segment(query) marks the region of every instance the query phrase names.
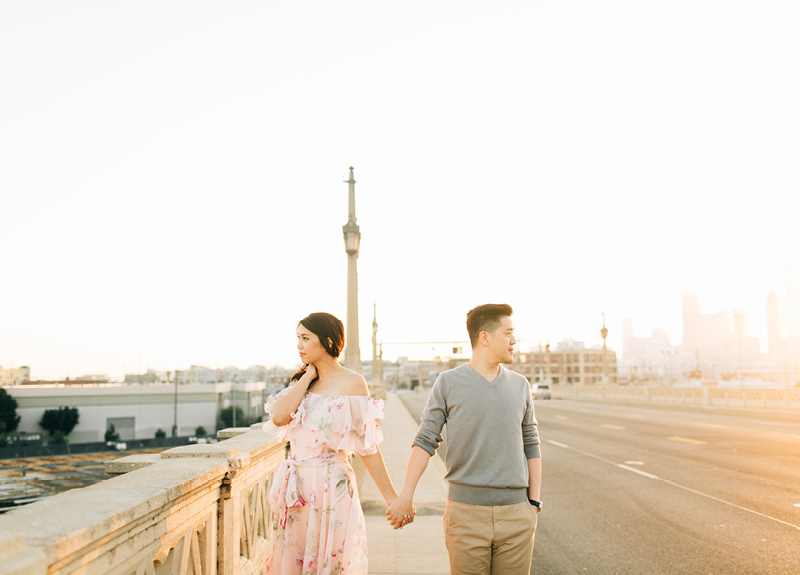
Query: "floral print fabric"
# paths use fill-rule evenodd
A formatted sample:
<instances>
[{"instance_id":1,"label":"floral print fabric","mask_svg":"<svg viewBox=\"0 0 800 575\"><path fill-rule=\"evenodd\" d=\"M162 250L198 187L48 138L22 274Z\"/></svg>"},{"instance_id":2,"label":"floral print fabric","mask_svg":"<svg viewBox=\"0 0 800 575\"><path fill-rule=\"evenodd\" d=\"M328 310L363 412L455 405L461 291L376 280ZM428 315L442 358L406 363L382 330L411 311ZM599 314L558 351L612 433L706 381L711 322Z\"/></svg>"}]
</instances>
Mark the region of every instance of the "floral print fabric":
<instances>
[{"instance_id":1,"label":"floral print fabric","mask_svg":"<svg viewBox=\"0 0 800 575\"><path fill-rule=\"evenodd\" d=\"M383 419L383 402L366 396L329 396L307 393L288 424L279 428L270 422L264 424L264 430L290 442L290 456L278 467L269 496L269 502L278 519L278 526L271 556L266 561L263 572L268 575L365 575L367 571L366 528L359 500L354 472L348 461L349 454L371 455L376 453L383 436L376 420ZM269 397L264 409L269 414L274 403L288 392L289 388L274 396Z\"/></svg>"}]
</instances>

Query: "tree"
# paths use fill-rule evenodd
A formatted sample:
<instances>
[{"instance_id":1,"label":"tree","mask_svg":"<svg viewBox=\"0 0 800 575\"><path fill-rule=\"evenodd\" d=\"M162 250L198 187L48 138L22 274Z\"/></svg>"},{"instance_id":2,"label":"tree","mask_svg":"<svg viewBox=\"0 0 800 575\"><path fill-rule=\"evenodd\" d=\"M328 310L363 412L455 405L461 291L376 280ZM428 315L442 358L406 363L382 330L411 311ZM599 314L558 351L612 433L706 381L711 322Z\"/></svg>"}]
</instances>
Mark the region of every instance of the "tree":
<instances>
[{"instance_id":1,"label":"tree","mask_svg":"<svg viewBox=\"0 0 800 575\"><path fill-rule=\"evenodd\" d=\"M4 389L0 388L0 433L10 433L17 430L21 417L15 413L18 406L17 401Z\"/></svg>"},{"instance_id":2,"label":"tree","mask_svg":"<svg viewBox=\"0 0 800 575\"><path fill-rule=\"evenodd\" d=\"M195 435L198 437L205 437L208 435L207 431L204 426L201 425L195 428Z\"/></svg>"},{"instance_id":3,"label":"tree","mask_svg":"<svg viewBox=\"0 0 800 575\"><path fill-rule=\"evenodd\" d=\"M69 435L78 423L79 419L79 413L77 408L72 408L63 406L56 409L46 409L38 425L48 431L51 437L58 431L61 431L65 437Z\"/></svg>"},{"instance_id":4,"label":"tree","mask_svg":"<svg viewBox=\"0 0 800 575\"><path fill-rule=\"evenodd\" d=\"M162 439L166 437L166 432L162 429L160 428L156 430L155 434L155 438L158 439Z\"/></svg>"},{"instance_id":5,"label":"tree","mask_svg":"<svg viewBox=\"0 0 800 575\"><path fill-rule=\"evenodd\" d=\"M66 435L62 430L57 430L53 433L52 433L48 443L53 444L63 444L67 443Z\"/></svg>"},{"instance_id":6,"label":"tree","mask_svg":"<svg viewBox=\"0 0 800 575\"><path fill-rule=\"evenodd\" d=\"M113 423L111 423L108 428L106 432L104 437L106 442L120 442L120 436L118 432L117 432Z\"/></svg>"},{"instance_id":7,"label":"tree","mask_svg":"<svg viewBox=\"0 0 800 575\"><path fill-rule=\"evenodd\" d=\"M233 406L229 406L221 410L220 417L223 423L223 427L234 427L233 416ZM236 412L236 416L235 420L236 426L245 426L248 424L245 420L243 410L237 406L235 408Z\"/></svg>"}]
</instances>

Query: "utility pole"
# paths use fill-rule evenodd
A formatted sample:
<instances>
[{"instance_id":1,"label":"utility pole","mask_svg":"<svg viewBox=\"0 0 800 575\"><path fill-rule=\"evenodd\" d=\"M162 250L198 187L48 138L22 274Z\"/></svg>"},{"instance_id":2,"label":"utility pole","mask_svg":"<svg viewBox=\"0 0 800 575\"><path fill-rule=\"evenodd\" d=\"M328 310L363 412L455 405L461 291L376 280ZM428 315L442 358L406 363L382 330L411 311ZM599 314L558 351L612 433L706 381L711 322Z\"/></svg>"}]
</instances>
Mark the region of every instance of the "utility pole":
<instances>
[{"instance_id":1,"label":"utility pole","mask_svg":"<svg viewBox=\"0 0 800 575\"><path fill-rule=\"evenodd\" d=\"M603 370L601 379L603 383L607 383L609 378L608 377L607 346L606 343L606 339L608 334L608 330L605 325L604 318L604 312L602 315L602 323L601 334L603 341L602 366Z\"/></svg>"},{"instance_id":2,"label":"utility pole","mask_svg":"<svg viewBox=\"0 0 800 575\"><path fill-rule=\"evenodd\" d=\"M179 371L175 369L174 380L175 385L174 404L174 421L172 429L172 437L178 437L178 392L179 376L178 378Z\"/></svg>"},{"instance_id":3,"label":"utility pole","mask_svg":"<svg viewBox=\"0 0 800 575\"><path fill-rule=\"evenodd\" d=\"M378 328L376 308L376 303L373 301L373 320L372 325L373 329L372 342L372 368L371 383L374 385L378 385L382 384L382 362L378 353L378 345L377 336Z\"/></svg>"},{"instance_id":4,"label":"utility pole","mask_svg":"<svg viewBox=\"0 0 800 575\"><path fill-rule=\"evenodd\" d=\"M232 402L232 427L236 428L236 416L235 393L235 386L238 381L238 376L239 375L235 376L235 380L232 384L231 400Z\"/></svg>"},{"instance_id":5,"label":"utility pole","mask_svg":"<svg viewBox=\"0 0 800 575\"><path fill-rule=\"evenodd\" d=\"M695 372L697 376L700 380L702 383L702 374L700 370L699 355L699 349L695 349Z\"/></svg>"},{"instance_id":6,"label":"utility pole","mask_svg":"<svg viewBox=\"0 0 800 575\"><path fill-rule=\"evenodd\" d=\"M540 339L538 344L539 366L539 372L538 383L542 383L544 380L544 355L543 350Z\"/></svg>"},{"instance_id":7,"label":"utility pole","mask_svg":"<svg viewBox=\"0 0 800 575\"><path fill-rule=\"evenodd\" d=\"M548 385L552 385L551 369L550 360L550 354L549 333L546 340L545 353L546 351L545 374L545 383Z\"/></svg>"}]
</instances>

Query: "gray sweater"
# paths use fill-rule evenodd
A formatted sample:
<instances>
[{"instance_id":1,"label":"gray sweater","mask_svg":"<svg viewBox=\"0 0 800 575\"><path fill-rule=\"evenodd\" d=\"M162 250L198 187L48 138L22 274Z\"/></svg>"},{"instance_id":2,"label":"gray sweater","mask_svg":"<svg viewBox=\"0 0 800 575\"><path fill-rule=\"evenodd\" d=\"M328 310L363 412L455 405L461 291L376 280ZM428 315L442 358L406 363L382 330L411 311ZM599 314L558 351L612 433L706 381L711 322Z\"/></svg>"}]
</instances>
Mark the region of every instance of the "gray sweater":
<instances>
[{"instance_id":1,"label":"gray sweater","mask_svg":"<svg viewBox=\"0 0 800 575\"><path fill-rule=\"evenodd\" d=\"M413 442L433 456L442 440L441 431L446 423L448 431L448 442L445 460L449 499L459 502L485 506L507 505L527 501L528 473L527 460L540 457L540 442L529 383L526 378L501 366L496 378L490 383L467 363L455 369L441 373L434 384L421 418L421 424Z\"/></svg>"}]
</instances>

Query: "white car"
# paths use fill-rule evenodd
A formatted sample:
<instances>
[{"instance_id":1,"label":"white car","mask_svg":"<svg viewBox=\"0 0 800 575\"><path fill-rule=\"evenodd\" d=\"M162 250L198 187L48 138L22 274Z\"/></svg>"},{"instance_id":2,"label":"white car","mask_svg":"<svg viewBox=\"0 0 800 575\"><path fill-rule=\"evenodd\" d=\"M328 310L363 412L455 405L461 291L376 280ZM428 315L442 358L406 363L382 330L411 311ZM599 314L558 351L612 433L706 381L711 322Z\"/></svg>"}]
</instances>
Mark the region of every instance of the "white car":
<instances>
[{"instance_id":1,"label":"white car","mask_svg":"<svg viewBox=\"0 0 800 575\"><path fill-rule=\"evenodd\" d=\"M551 389L549 384L545 383L538 383L536 387L534 394L534 399L547 399L547 400L551 399Z\"/></svg>"}]
</instances>

